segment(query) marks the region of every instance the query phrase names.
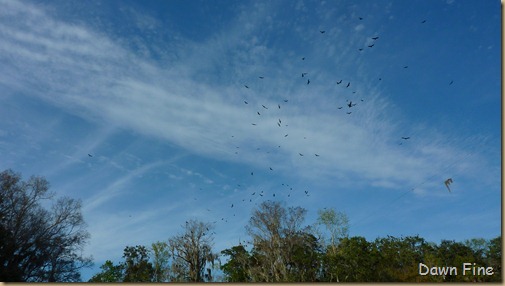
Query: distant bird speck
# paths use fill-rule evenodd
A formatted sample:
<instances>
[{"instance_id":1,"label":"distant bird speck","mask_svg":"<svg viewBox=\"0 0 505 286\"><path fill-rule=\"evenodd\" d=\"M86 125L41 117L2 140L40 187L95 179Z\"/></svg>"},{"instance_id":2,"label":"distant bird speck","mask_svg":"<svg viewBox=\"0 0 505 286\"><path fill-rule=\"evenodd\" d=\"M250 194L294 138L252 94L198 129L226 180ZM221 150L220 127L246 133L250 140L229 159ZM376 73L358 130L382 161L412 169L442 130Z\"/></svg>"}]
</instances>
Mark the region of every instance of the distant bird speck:
<instances>
[{"instance_id":1,"label":"distant bird speck","mask_svg":"<svg viewBox=\"0 0 505 286\"><path fill-rule=\"evenodd\" d=\"M451 82L448 84L450 85L454 84L453 83L452 79Z\"/></svg>"},{"instance_id":2,"label":"distant bird speck","mask_svg":"<svg viewBox=\"0 0 505 286\"><path fill-rule=\"evenodd\" d=\"M367 46L370 48L371 48L375 45L373 44Z\"/></svg>"},{"instance_id":3,"label":"distant bird speck","mask_svg":"<svg viewBox=\"0 0 505 286\"><path fill-rule=\"evenodd\" d=\"M346 87L347 89L350 85L350 82L349 82Z\"/></svg>"},{"instance_id":4,"label":"distant bird speck","mask_svg":"<svg viewBox=\"0 0 505 286\"><path fill-rule=\"evenodd\" d=\"M246 104L248 104L248 102L246 101L243 102Z\"/></svg>"},{"instance_id":5,"label":"distant bird speck","mask_svg":"<svg viewBox=\"0 0 505 286\"><path fill-rule=\"evenodd\" d=\"M300 58L303 60L305 60L305 57Z\"/></svg>"},{"instance_id":6,"label":"distant bird speck","mask_svg":"<svg viewBox=\"0 0 505 286\"><path fill-rule=\"evenodd\" d=\"M301 153L299 153L300 156L305 156Z\"/></svg>"},{"instance_id":7,"label":"distant bird speck","mask_svg":"<svg viewBox=\"0 0 505 286\"><path fill-rule=\"evenodd\" d=\"M309 73L302 73L302 77L303 77Z\"/></svg>"},{"instance_id":8,"label":"distant bird speck","mask_svg":"<svg viewBox=\"0 0 505 286\"><path fill-rule=\"evenodd\" d=\"M247 85L244 85L244 87L249 88Z\"/></svg>"},{"instance_id":9,"label":"distant bird speck","mask_svg":"<svg viewBox=\"0 0 505 286\"><path fill-rule=\"evenodd\" d=\"M317 157L319 157L319 154L313 154Z\"/></svg>"},{"instance_id":10,"label":"distant bird speck","mask_svg":"<svg viewBox=\"0 0 505 286\"><path fill-rule=\"evenodd\" d=\"M264 77L263 76L259 76L259 79L264 79Z\"/></svg>"},{"instance_id":11,"label":"distant bird speck","mask_svg":"<svg viewBox=\"0 0 505 286\"><path fill-rule=\"evenodd\" d=\"M401 137L401 139L406 140L410 139L410 137Z\"/></svg>"},{"instance_id":12,"label":"distant bird speck","mask_svg":"<svg viewBox=\"0 0 505 286\"><path fill-rule=\"evenodd\" d=\"M263 108L268 109L265 105L262 105Z\"/></svg>"},{"instance_id":13,"label":"distant bird speck","mask_svg":"<svg viewBox=\"0 0 505 286\"><path fill-rule=\"evenodd\" d=\"M373 40L376 40L380 37L376 36L378 37L372 37Z\"/></svg>"},{"instance_id":14,"label":"distant bird speck","mask_svg":"<svg viewBox=\"0 0 505 286\"><path fill-rule=\"evenodd\" d=\"M341 80L335 83L339 84L342 83L342 80Z\"/></svg>"},{"instance_id":15,"label":"distant bird speck","mask_svg":"<svg viewBox=\"0 0 505 286\"><path fill-rule=\"evenodd\" d=\"M279 104L278 105L278 109L280 109L281 108Z\"/></svg>"},{"instance_id":16,"label":"distant bird speck","mask_svg":"<svg viewBox=\"0 0 505 286\"><path fill-rule=\"evenodd\" d=\"M408 66L404 66L405 69L409 67Z\"/></svg>"},{"instance_id":17,"label":"distant bird speck","mask_svg":"<svg viewBox=\"0 0 505 286\"><path fill-rule=\"evenodd\" d=\"M258 115L261 115L260 112L257 112Z\"/></svg>"},{"instance_id":18,"label":"distant bird speck","mask_svg":"<svg viewBox=\"0 0 505 286\"><path fill-rule=\"evenodd\" d=\"M425 23L427 21L425 20L424 20L420 23Z\"/></svg>"},{"instance_id":19,"label":"distant bird speck","mask_svg":"<svg viewBox=\"0 0 505 286\"><path fill-rule=\"evenodd\" d=\"M326 32L323 30L319 32L322 34Z\"/></svg>"},{"instance_id":20,"label":"distant bird speck","mask_svg":"<svg viewBox=\"0 0 505 286\"><path fill-rule=\"evenodd\" d=\"M90 157L94 157L92 155L88 153L89 158Z\"/></svg>"}]
</instances>

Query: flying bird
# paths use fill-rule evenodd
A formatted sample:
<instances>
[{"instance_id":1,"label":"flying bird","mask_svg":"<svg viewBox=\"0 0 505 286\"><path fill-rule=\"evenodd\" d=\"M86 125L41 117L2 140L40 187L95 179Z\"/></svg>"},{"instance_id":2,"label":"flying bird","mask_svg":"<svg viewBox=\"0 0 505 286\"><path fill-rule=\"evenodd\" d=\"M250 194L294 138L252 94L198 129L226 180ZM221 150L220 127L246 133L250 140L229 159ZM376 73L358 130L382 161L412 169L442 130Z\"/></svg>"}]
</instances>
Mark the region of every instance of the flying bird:
<instances>
[{"instance_id":1,"label":"flying bird","mask_svg":"<svg viewBox=\"0 0 505 286\"><path fill-rule=\"evenodd\" d=\"M448 84L450 85L454 84L453 83L452 79L451 82Z\"/></svg>"},{"instance_id":2,"label":"flying bird","mask_svg":"<svg viewBox=\"0 0 505 286\"><path fill-rule=\"evenodd\" d=\"M376 40L380 37L376 36L378 37L372 37L373 40Z\"/></svg>"},{"instance_id":3,"label":"flying bird","mask_svg":"<svg viewBox=\"0 0 505 286\"><path fill-rule=\"evenodd\" d=\"M361 17L359 17L359 20L363 20L363 18Z\"/></svg>"},{"instance_id":4,"label":"flying bird","mask_svg":"<svg viewBox=\"0 0 505 286\"><path fill-rule=\"evenodd\" d=\"M305 156L303 154L299 153L300 156Z\"/></svg>"},{"instance_id":5,"label":"flying bird","mask_svg":"<svg viewBox=\"0 0 505 286\"><path fill-rule=\"evenodd\" d=\"M342 109L344 107L340 106L342 107L338 107L338 109Z\"/></svg>"},{"instance_id":6,"label":"flying bird","mask_svg":"<svg viewBox=\"0 0 505 286\"><path fill-rule=\"evenodd\" d=\"M310 79L308 79L307 84L307 85L310 84Z\"/></svg>"},{"instance_id":7,"label":"flying bird","mask_svg":"<svg viewBox=\"0 0 505 286\"><path fill-rule=\"evenodd\" d=\"M363 51L363 48L360 48L357 50L362 51Z\"/></svg>"},{"instance_id":8,"label":"flying bird","mask_svg":"<svg viewBox=\"0 0 505 286\"><path fill-rule=\"evenodd\" d=\"M409 137L400 137L404 140L407 140L411 138Z\"/></svg>"},{"instance_id":9,"label":"flying bird","mask_svg":"<svg viewBox=\"0 0 505 286\"><path fill-rule=\"evenodd\" d=\"M231 208L235 207L233 206L235 205L231 204Z\"/></svg>"},{"instance_id":10,"label":"flying bird","mask_svg":"<svg viewBox=\"0 0 505 286\"><path fill-rule=\"evenodd\" d=\"M278 109L280 109L281 108L279 104L278 105Z\"/></svg>"},{"instance_id":11,"label":"flying bird","mask_svg":"<svg viewBox=\"0 0 505 286\"><path fill-rule=\"evenodd\" d=\"M424 20L420 23L425 23L427 21L425 20Z\"/></svg>"},{"instance_id":12,"label":"flying bird","mask_svg":"<svg viewBox=\"0 0 505 286\"><path fill-rule=\"evenodd\" d=\"M287 134L283 137L287 137L289 135Z\"/></svg>"},{"instance_id":13,"label":"flying bird","mask_svg":"<svg viewBox=\"0 0 505 286\"><path fill-rule=\"evenodd\" d=\"M305 60L305 57L302 57L302 60Z\"/></svg>"},{"instance_id":14,"label":"flying bird","mask_svg":"<svg viewBox=\"0 0 505 286\"><path fill-rule=\"evenodd\" d=\"M453 181L452 178L447 179L444 183L445 185L449 191L450 193L451 191L449 187L450 184L454 182Z\"/></svg>"},{"instance_id":15,"label":"flying bird","mask_svg":"<svg viewBox=\"0 0 505 286\"><path fill-rule=\"evenodd\" d=\"M325 33L324 29L323 31L320 31L321 34Z\"/></svg>"},{"instance_id":16,"label":"flying bird","mask_svg":"<svg viewBox=\"0 0 505 286\"><path fill-rule=\"evenodd\" d=\"M243 102L246 104L248 104L248 102L246 101Z\"/></svg>"},{"instance_id":17,"label":"flying bird","mask_svg":"<svg viewBox=\"0 0 505 286\"><path fill-rule=\"evenodd\" d=\"M370 48L371 48L375 45L373 44L367 46Z\"/></svg>"},{"instance_id":18,"label":"flying bird","mask_svg":"<svg viewBox=\"0 0 505 286\"><path fill-rule=\"evenodd\" d=\"M346 87L347 89L350 85L350 82L349 82Z\"/></svg>"},{"instance_id":19,"label":"flying bird","mask_svg":"<svg viewBox=\"0 0 505 286\"><path fill-rule=\"evenodd\" d=\"M90 157L94 157L92 155L88 153L89 158Z\"/></svg>"},{"instance_id":20,"label":"flying bird","mask_svg":"<svg viewBox=\"0 0 505 286\"><path fill-rule=\"evenodd\" d=\"M280 127L281 127L281 125L278 121L277 125Z\"/></svg>"},{"instance_id":21,"label":"flying bird","mask_svg":"<svg viewBox=\"0 0 505 286\"><path fill-rule=\"evenodd\" d=\"M354 104L353 105L351 100L348 105L349 109L350 108L356 105L356 103Z\"/></svg>"},{"instance_id":22,"label":"flying bird","mask_svg":"<svg viewBox=\"0 0 505 286\"><path fill-rule=\"evenodd\" d=\"M247 88L250 88L246 85L243 85Z\"/></svg>"},{"instance_id":23,"label":"flying bird","mask_svg":"<svg viewBox=\"0 0 505 286\"><path fill-rule=\"evenodd\" d=\"M258 112L257 113L258 115L262 115Z\"/></svg>"},{"instance_id":24,"label":"flying bird","mask_svg":"<svg viewBox=\"0 0 505 286\"><path fill-rule=\"evenodd\" d=\"M309 73L302 73L302 77L303 77Z\"/></svg>"},{"instance_id":25,"label":"flying bird","mask_svg":"<svg viewBox=\"0 0 505 286\"><path fill-rule=\"evenodd\" d=\"M253 174L253 172L251 172L251 177Z\"/></svg>"},{"instance_id":26,"label":"flying bird","mask_svg":"<svg viewBox=\"0 0 505 286\"><path fill-rule=\"evenodd\" d=\"M409 67L408 66L404 66L405 69Z\"/></svg>"},{"instance_id":27,"label":"flying bird","mask_svg":"<svg viewBox=\"0 0 505 286\"><path fill-rule=\"evenodd\" d=\"M346 112L347 114L351 114L353 112Z\"/></svg>"},{"instance_id":28,"label":"flying bird","mask_svg":"<svg viewBox=\"0 0 505 286\"><path fill-rule=\"evenodd\" d=\"M319 157L319 154L313 154L317 157Z\"/></svg>"},{"instance_id":29,"label":"flying bird","mask_svg":"<svg viewBox=\"0 0 505 286\"><path fill-rule=\"evenodd\" d=\"M288 102L287 98L286 100L285 98L284 102Z\"/></svg>"},{"instance_id":30,"label":"flying bird","mask_svg":"<svg viewBox=\"0 0 505 286\"><path fill-rule=\"evenodd\" d=\"M252 125L256 126L258 124L252 123Z\"/></svg>"},{"instance_id":31,"label":"flying bird","mask_svg":"<svg viewBox=\"0 0 505 286\"><path fill-rule=\"evenodd\" d=\"M268 109L265 105L262 105L263 108Z\"/></svg>"},{"instance_id":32,"label":"flying bird","mask_svg":"<svg viewBox=\"0 0 505 286\"><path fill-rule=\"evenodd\" d=\"M268 169L273 170L271 167Z\"/></svg>"},{"instance_id":33,"label":"flying bird","mask_svg":"<svg viewBox=\"0 0 505 286\"><path fill-rule=\"evenodd\" d=\"M264 79L264 77L263 76L259 76L259 79Z\"/></svg>"},{"instance_id":34,"label":"flying bird","mask_svg":"<svg viewBox=\"0 0 505 286\"><path fill-rule=\"evenodd\" d=\"M341 80L336 83L338 84L342 83L342 80Z\"/></svg>"}]
</instances>

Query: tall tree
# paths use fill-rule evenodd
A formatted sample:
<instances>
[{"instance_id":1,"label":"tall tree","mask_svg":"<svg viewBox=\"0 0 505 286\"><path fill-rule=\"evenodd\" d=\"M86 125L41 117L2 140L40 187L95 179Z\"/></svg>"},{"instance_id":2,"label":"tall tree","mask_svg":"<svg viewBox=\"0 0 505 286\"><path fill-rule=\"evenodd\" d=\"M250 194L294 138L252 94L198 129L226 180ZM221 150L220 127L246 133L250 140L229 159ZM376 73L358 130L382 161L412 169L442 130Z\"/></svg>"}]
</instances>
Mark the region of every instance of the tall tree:
<instances>
[{"instance_id":1,"label":"tall tree","mask_svg":"<svg viewBox=\"0 0 505 286\"><path fill-rule=\"evenodd\" d=\"M124 249L124 253L123 258L125 258L124 266L125 270L124 282L151 282L153 279L154 270L151 262L149 262L149 251L146 247L141 245L138 245L134 247L128 246Z\"/></svg>"},{"instance_id":2,"label":"tall tree","mask_svg":"<svg viewBox=\"0 0 505 286\"><path fill-rule=\"evenodd\" d=\"M152 243L153 260L154 274L153 282L168 282L170 273L169 274L170 268L169 261L170 257L170 253L169 248L167 242L163 242L157 241L159 242Z\"/></svg>"},{"instance_id":3,"label":"tall tree","mask_svg":"<svg viewBox=\"0 0 505 286\"><path fill-rule=\"evenodd\" d=\"M339 240L343 238L348 236L349 226L349 220L346 214L341 212L338 212L331 208L331 209L318 210L318 214L317 225L324 225L330 236L328 240L330 240L324 243L331 248L328 249L335 254Z\"/></svg>"},{"instance_id":4,"label":"tall tree","mask_svg":"<svg viewBox=\"0 0 505 286\"><path fill-rule=\"evenodd\" d=\"M241 243L240 245L232 247L231 249L226 249L220 252L224 255L230 257L226 263L221 266L221 269L224 273L226 282L251 282L250 271L250 267L251 259L250 255Z\"/></svg>"},{"instance_id":5,"label":"tall tree","mask_svg":"<svg viewBox=\"0 0 505 286\"><path fill-rule=\"evenodd\" d=\"M212 227L209 223L205 223L194 220L186 221L184 228L184 233L173 237L169 238L168 243L171 256L173 260L171 272L172 274L171 280L179 282L183 281L192 282L212 281L212 268L218 259L218 254L212 252L213 238L210 232Z\"/></svg>"},{"instance_id":6,"label":"tall tree","mask_svg":"<svg viewBox=\"0 0 505 286\"><path fill-rule=\"evenodd\" d=\"M22 181L20 174L15 173L11 170L7 170L0 173L0 245L0 281L50 282L73 282L80 281L80 269L91 266L91 258L82 257L83 248L89 238L89 233L85 230L86 226L81 213L81 205L80 201L65 197L54 201L54 194L48 192L49 184L43 177L32 177L27 181ZM49 201L53 203L48 211L42 206L42 201Z\"/></svg>"},{"instance_id":7,"label":"tall tree","mask_svg":"<svg viewBox=\"0 0 505 286\"><path fill-rule=\"evenodd\" d=\"M251 277L254 282L287 282L293 280L292 271L294 268L294 257L301 258L294 253L300 250L299 246L306 252L306 248L302 245L307 242L312 246L312 237L308 236L309 231L309 227L301 227L305 218L306 210L300 207L296 207L284 208L280 202L264 201L253 213L246 228L249 234L252 238L253 244L251 270Z\"/></svg>"},{"instance_id":8,"label":"tall tree","mask_svg":"<svg viewBox=\"0 0 505 286\"><path fill-rule=\"evenodd\" d=\"M113 282L123 282L124 278L124 268L125 264L121 263L117 265L114 265L113 261L108 260L100 267L102 271L99 273L93 276L88 282L98 283Z\"/></svg>"}]
</instances>

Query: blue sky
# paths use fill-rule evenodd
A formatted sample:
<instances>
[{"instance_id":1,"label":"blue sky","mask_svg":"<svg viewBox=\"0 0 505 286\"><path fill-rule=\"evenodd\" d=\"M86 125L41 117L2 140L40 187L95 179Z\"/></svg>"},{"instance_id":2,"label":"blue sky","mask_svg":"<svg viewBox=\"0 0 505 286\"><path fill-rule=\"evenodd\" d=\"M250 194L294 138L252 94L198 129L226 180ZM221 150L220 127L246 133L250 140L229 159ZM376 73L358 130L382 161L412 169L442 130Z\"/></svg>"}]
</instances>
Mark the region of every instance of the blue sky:
<instances>
[{"instance_id":1,"label":"blue sky","mask_svg":"<svg viewBox=\"0 0 505 286\"><path fill-rule=\"evenodd\" d=\"M253 208L265 200L280 200L287 206L301 206L308 210L306 224L314 223L319 208L330 207L348 214L351 234L372 240L380 236L419 235L434 243L444 239L494 238L501 232L501 154L500 3L496 1L61 1L1 1L0 26L0 168L46 177L57 195L81 199L91 239L85 253L94 256L95 269L84 274L86 280L107 258L119 262L125 245L150 244L181 232L185 220L194 219L215 223L215 250L220 251L247 238L245 228ZM443 184L452 177L451 192Z\"/></svg>"}]
</instances>

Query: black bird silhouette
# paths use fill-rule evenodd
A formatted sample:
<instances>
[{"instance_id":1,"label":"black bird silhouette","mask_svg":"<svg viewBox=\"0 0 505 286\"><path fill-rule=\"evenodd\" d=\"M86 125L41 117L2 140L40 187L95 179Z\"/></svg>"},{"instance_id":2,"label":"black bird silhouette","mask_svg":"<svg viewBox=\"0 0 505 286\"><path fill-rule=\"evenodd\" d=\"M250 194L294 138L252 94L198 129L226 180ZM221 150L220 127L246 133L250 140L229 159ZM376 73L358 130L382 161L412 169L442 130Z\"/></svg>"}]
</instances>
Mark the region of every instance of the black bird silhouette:
<instances>
[{"instance_id":1,"label":"black bird silhouette","mask_svg":"<svg viewBox=\"0 0 505 286\"><path fill-rule=\"evenodd\" d=\"M89 158L90 157L94 157L92 155L88 153Z\"/></svg>"},{"instance_id":2,"label":"black bird silhouette","mask_svg":"<svg viewBox=\"0 0 505 286\"><path fill-rule=\"evenodd\" d=\"M281 120L282 119L279 119L279 123L282 123Z\"/></svg>"},{"instance_id":3,"label":"black bird silhouette","mask_svg":"<svg viewBox=\"0 0 505 286\"><path fill-rule=\"evenodd\" d=\"M271 167L268 169L273 170Z\"/></svg>"},{"instance_id":4,"label":"black bird silhouette","mask_svg":"<svg viewBox=\"0 0 505 286\"><path fill-rule=\"evenodd\" d=\"M450 179L447 179L444 183L449 191L450 193L451 191L449 187L450 184L454 182L453 181L452 178L448 178Z\"/></svg>"},{"instance_id":5,"label":"black bird silhouette","mask_svg":"<svg viewBox=\"0 0 505 286\"><path fill-rule=\"evenodd\" d=\"M313 154L317 157L319 157L319 155L317 154Z\"/></svg>"},{"instance_id":6,"label":"black bird silhouette","mask_svg":"<svg viewBox=\"0 0 505 286\"><path fill-rule=\"evenodd\" d=\"M303 154L299 153L300 156L305 156Z\"/></svg>"},{"instance_id":7,"label":"black bird silhouette","mask_svg":"<svg viewBox=\"0 0 505 286\"><path fill-rule=\"evenodd\" d=\"M252 195L255 195L255 192L253 192Z\"/></svg>"},{"instance_id":8,"label":"black bird silhouette","mask_svg":"<svg viewBox=\"0 0 505 286\"><path fill-rule=\"evenodd\" d=\"M287 137L289 135L287 134L283 137Z\"/></svg>"},{"instance_id":9,"label":"black bird silhouette","mask_svg":"<svg viewBox=\"0 0 505 286\"><path fill-rule=\"evenodd\" d=\"M262 115L258 112L257 113L258 115Z\"/></svg>"},{"instance_id":10,"label":"black bird silhouette","mask_svg":"<svg viewBox=\"0 0 505 286\"><path fill-rule=\"evenodd\" d=\"M375 45L373 44L367 46L370 48L371 48Z\"/></svg>"},{"instance_id":11,"label":"black bird silhouette","mask_svg":"<svg viewBox=\"0 0 505 286\"><path fill-rule=\"evenodd\" d=\"M246 104L248 104L248 102L246 101L243 102Z\"/></svg>"},{"instance_id":12,"label":"black bird silhouette","mask_svg":"<svg viewBox=\"0 0 505 286\"><path fill-rule=\"evenodd\" d=\"M408 66L404 66L404 68L408 68Z\"/></svg>"},{"instance_id":13,"label":"black bird silhouette","mask_svg":"<svg viewBox=\"0 0 505 286\"><path fill-rule=\"evenodd\" d=\"M351 114L353 112L346 112L347 114Z\"/></svg>"},{"instance_id":14,"label":"black bird silhouette","mask_svg":"<svg viewBox=\"0 0 505 286\"><path fill-rule=\"evenodd\" d=\"M410 139L410 137L401 137L401 139L406 140Z\"/></svg>"},{"instance_id":15,"label":"black bird silhouette","mask_svg":"<svg viewBox=\"0 0 505 286\"><path fill-rule=\"evenodd\" d=\"M454 84L453 83L452 79L451 82L448 84L450 85Z\"/></svg>"},{"instance_id":16,"label":"black bird silhouette","mask_svg":"<svg viewBox=\"0 0 505 286\"><path fill-rule=\"evenodd\" d=\"M336 83L338 84L342 83L342 80L341 80Z\"/></svg>"},{"instance_id":17,"label":"black bird silhouette","mask_svg":"<svg viewBox=\"0 0 505 286\"><path fill-rule=\"evenodd\" d=\"M302 77L303 77L309 73L302 73Z\"/></svg>"},{"instance_id":18,"label":"black bird silhouette","mask_svg":"<svg viewBox=\"0 0 505 286\"><path fill-rule=\"evenodd\" d=\"M280 109L281 108L279 104L278 105L278 109Z\"/></svg>"},{"instance_id":19,"label":"black bird silhouette","mask_svg":"<svg viewBox=\"0 0 505 286\"><path fill-rule=\"evenodd\" d=\"M324 29L323 31L320 31L321 34L325 33Z\"/></svg>"},{"instance_id":20,"label":"black bird silhouette","mask_svg":"<svg viewBox=\"0 0 505 286\"><path fill-rule=\"evenodd\" d=\"M359 17L359 20L363 20L363 18L361 17Z\"/></svg>"},{"instance_id":21,"label":"black bird silhouette","mask_svg":"<svg viewBox=\"0 0 505 286\"><path fill-rule=\"evenodd\" d=\"M380 37L376 36L378 37L372 37L373 40L376 40Z\"/></svg>"},{"instance_id":22,"label":"black bird silhouette","mask_svg":"<svg viewBox=\"0 0 505 286\"><path fill-rule=\"evenodd\" d=\"M361 51L364 49L362 48L357 49L360 51Z\"/></svg>"},{"instance_id":23,"label":"black bird silhouette","mask_svg":"<svg viewBox=\"0 0 505 286\"><path fill-rule=\"evenodd\" d=\"M264 79L264 77L262 76L260 76L259 79Z\"/></svg>"},{"instance_id":24,"label":"black bird silhouette","mask_svg":"<svg viewBox=\"0 0 505 286\"><path fill-rule=\"evenodd\" d=\"M256 126L258 124L252 123L252 125Z\"/></svg>"},{"instance_id":25,"label":"black bird silhouette","mask_svg":"<svg viewBox=\"0 0 505 286\"><path fill-rule=\"evenodd\" d=\"M233 208L233 206L235 205L231 204L231 208Z\"/></svg>"},{"instance_id":26,"label":"black bird silhouette","mask_svg":"<svg viewBox=\"0 0 505 286\"><path fill-rule=\"evenodd\" d=\"M265 105L262 105L263 108L268 109Z\"/></svg>"},{"instance_id":27,"label":"black bird silhouette","mask_svg":"<svg viewBox=\"0 0 505 286\"><path fill-rule=\"evenodd\" d=\"M420 23L425 23L427 21L425 20L424 20Z\"/></svg>"},{"instance_id":28,"label":"black bird silhouette","mask_svg":"<svg viewBox=\"0 0 505 286\"><path fill-rule=\"evenodd\" d=\"M250 88L246 85L243 85L247 88Z\"/></svg>"},{"instance_id":29,"label":"black bird silhouette","mask_svg":"<svg viewBox=\"0 0 505 286\"><path fill-rule=\"evenodd\" d=\"M356 105L356 103L354 104L353 105L351 100L348 105L349 109L350 108Z\"/></svg>"},{"instance_id":30,"label":"black bird silhouette","mask_svg":"<svg viewBox=\"0 0 505 286\"><path fill-rule=\"evenodd\" d=\"M344 107L338 107L338 109L342 109Z\"/></svg>"},{"instance_id":31,"label":"black bird silhouette","mask_svg":"<svg viewBox=\"0 0 505 286\"><path fill-rule=\"evenodd\" d=\"M347 89L350 85L350 82L349 82L346 87Z\"/></svg>"},{"instance_id":32,"label":"black bird silhouette","mask_svg":"<svg viewBox=\"0 0 505 286\"><path fill-rule=\"evenodd\" d=\"M253 174L253 172L251 172L251 177Z\"/></svg>"},{"instance_id":33,"label":"black bird silhouette","mask_svg":"<svg viewBox=\"0 0 505 286\"><path fill-rule=\"evenodd\" d=\"M310 84L310 79L308 79L307 84L307 85Z\"/></svg>"},{"instance_id":34,"label":"black bird silhouette","mask_svg":"<svg viewBox=\"0 0 505 286\"><path fill-rule=\"evenodd\" d=\"M278 121L277 125L280 127L281 127L281 125Z\"/></svg>"},{"instance_id":35,"label":"black bird silhouette","mask_svg":"<svg viewBox=\"0 0 505 286\"><path fill-rule=\"evenodd\" d=\"M284 102L288 102L288 100L284 100Z\"/></svg>"},{"instance_id":36,"label":"black bird silhouette","mask_svg":"<svg viewBox=\"0 0 505 286\"><path fill-rule=\"evenodd\" d=\"M302 60L305 60L305 57L302 57Z\"/></svg>"}]
</instances>

